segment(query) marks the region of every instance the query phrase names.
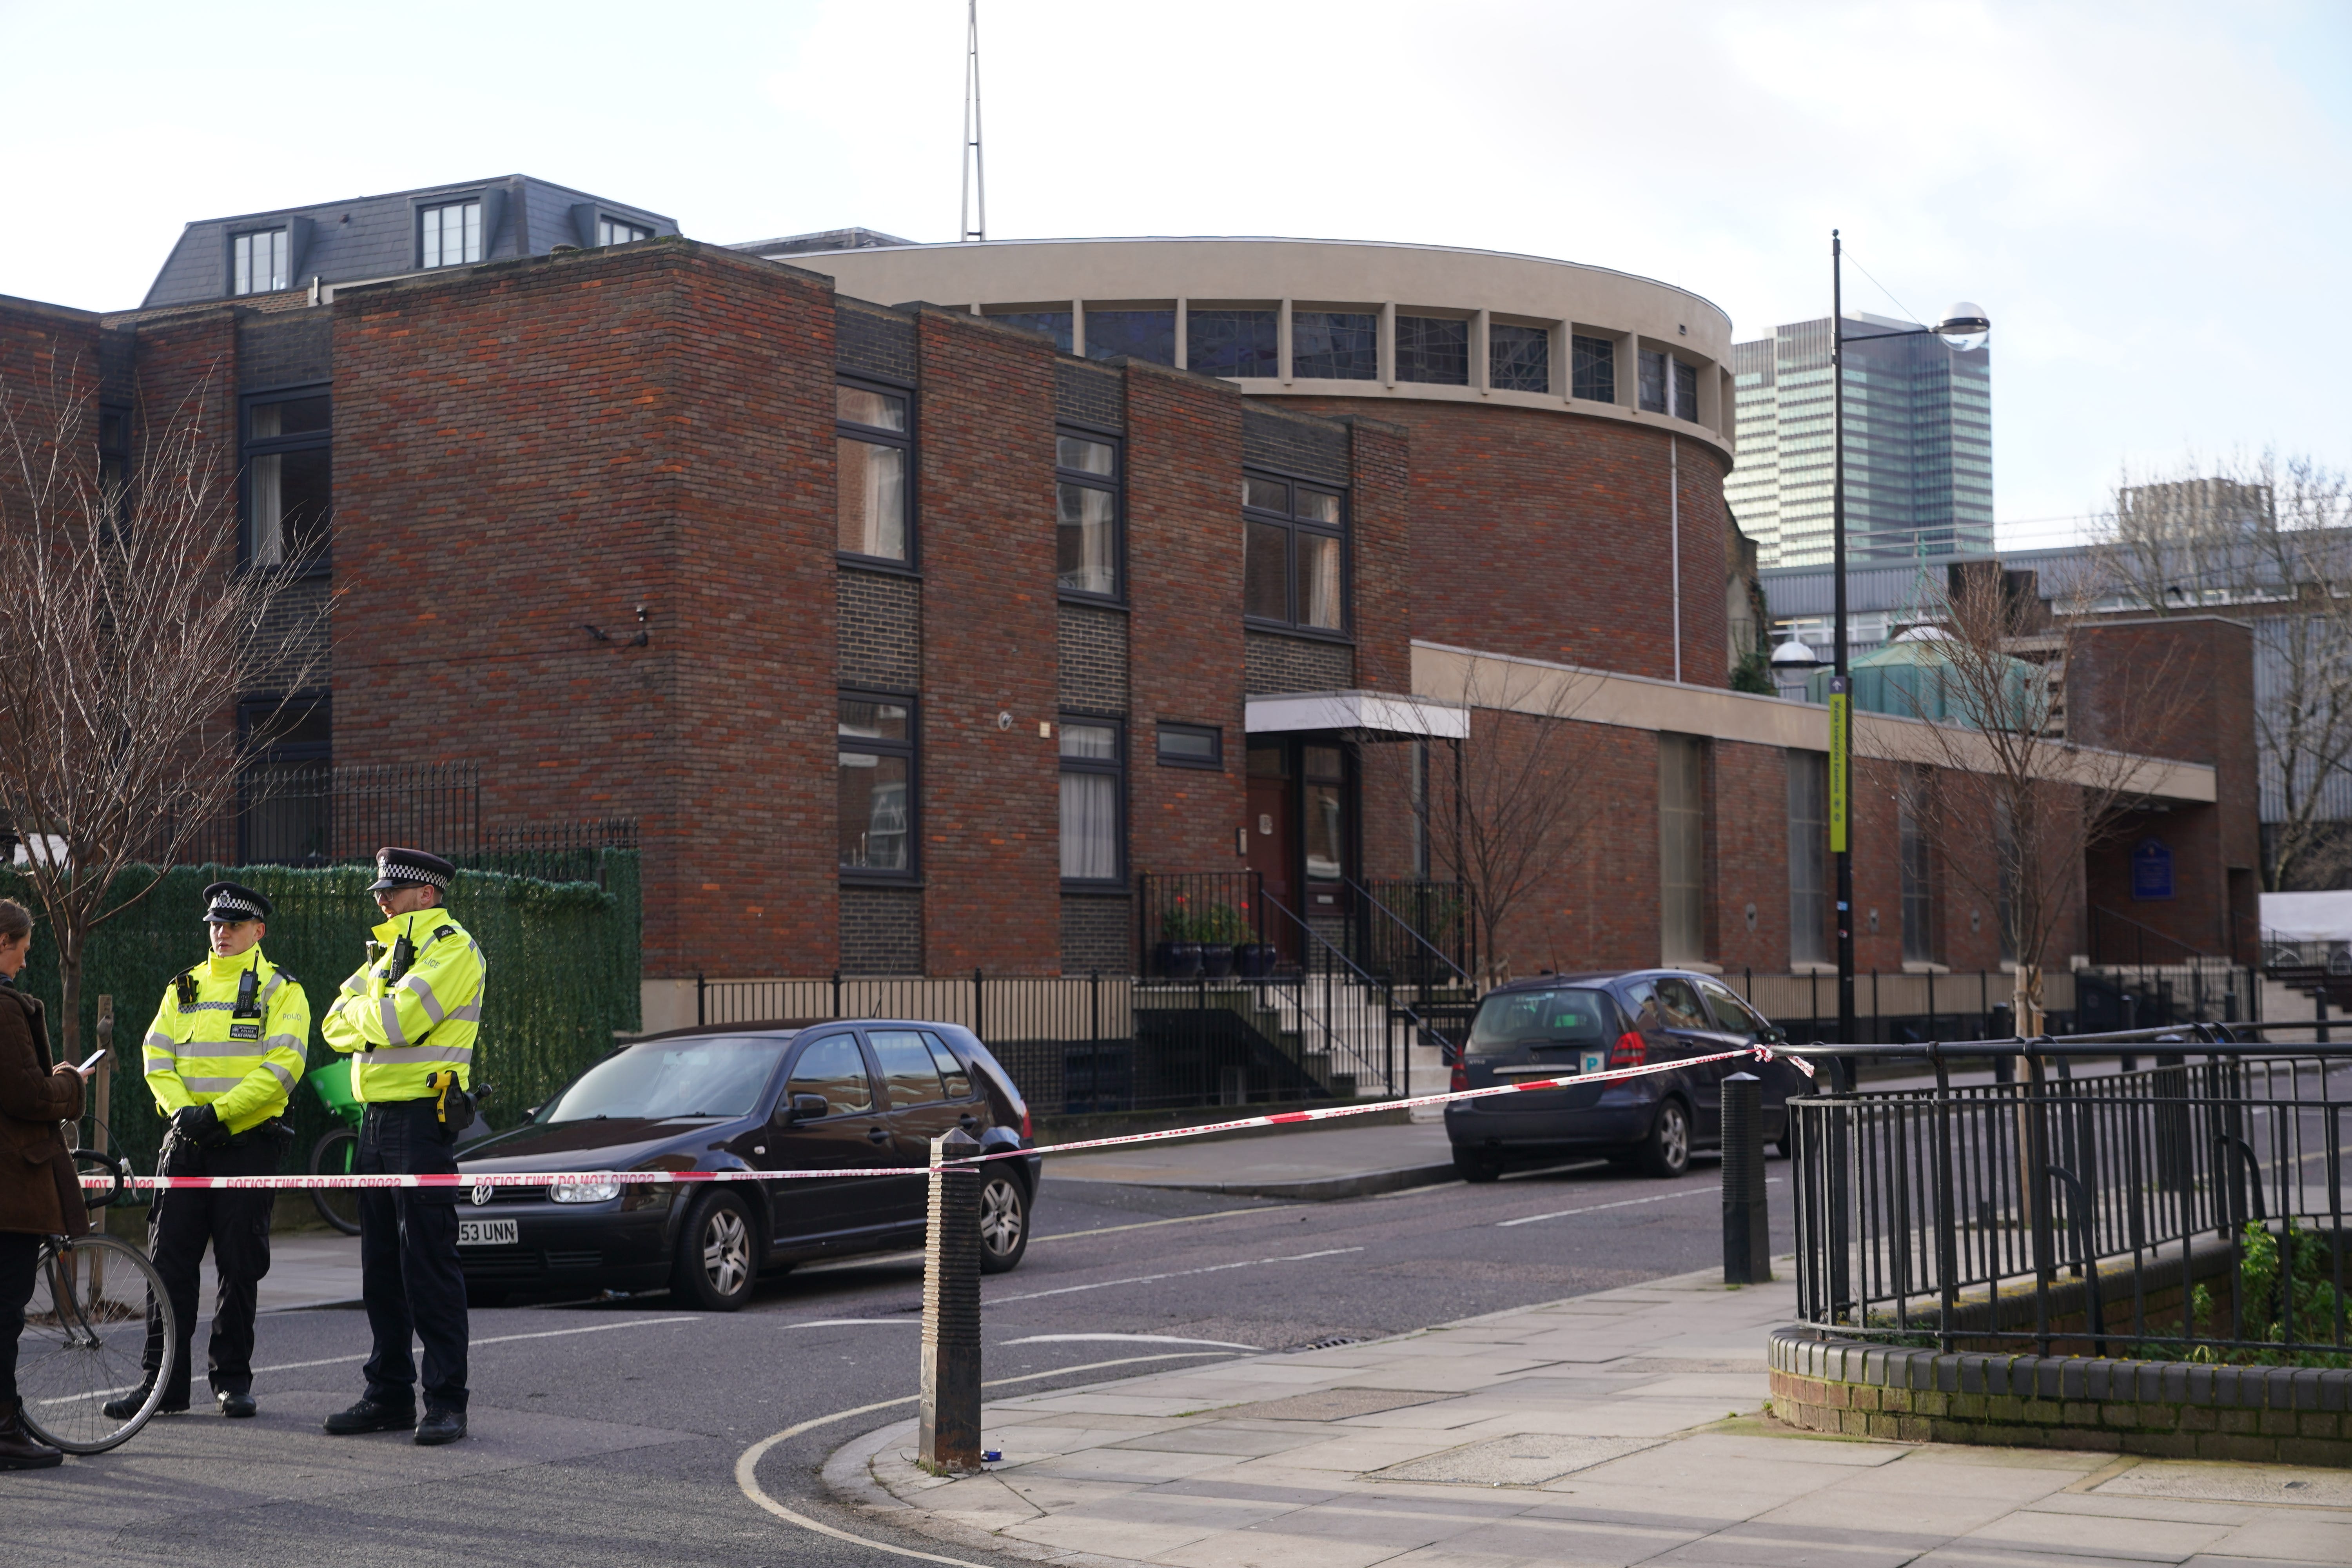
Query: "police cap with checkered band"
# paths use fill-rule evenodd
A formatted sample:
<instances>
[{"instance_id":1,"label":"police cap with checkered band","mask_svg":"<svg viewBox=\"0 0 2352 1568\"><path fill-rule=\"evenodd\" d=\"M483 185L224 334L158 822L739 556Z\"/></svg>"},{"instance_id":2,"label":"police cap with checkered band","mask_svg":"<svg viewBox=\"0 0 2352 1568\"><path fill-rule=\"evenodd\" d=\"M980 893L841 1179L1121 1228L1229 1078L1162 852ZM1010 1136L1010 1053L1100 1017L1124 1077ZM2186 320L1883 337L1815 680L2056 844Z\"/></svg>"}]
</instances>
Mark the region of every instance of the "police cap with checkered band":
<instances>
[{"instance_id":1,"label":"police cap with checkered band","mask_svg":"<svg viewBox=\"0 0 2352 1568\"><path fill-rule=\"evenodd\" d=\"M376 856L378 879L368 889L373 893L420 885L432 886L446 895L454 879L456 868L450 861L424 851L399 847L381 847Z\"/></svg>"},{"instance_id":2,"label":"police cap with checkered band","mask_svg":"<svg viewBox=\"0 0 2352 1568\"><path fill-rule=\"evenodd\" d=\"M202 897L206 908L204 919L207 923L234 923L250 920L268 921L274 910L273 901L258 891L234 882L221 881L210 884L203 889Z\"/></svg>"}]
</instances>

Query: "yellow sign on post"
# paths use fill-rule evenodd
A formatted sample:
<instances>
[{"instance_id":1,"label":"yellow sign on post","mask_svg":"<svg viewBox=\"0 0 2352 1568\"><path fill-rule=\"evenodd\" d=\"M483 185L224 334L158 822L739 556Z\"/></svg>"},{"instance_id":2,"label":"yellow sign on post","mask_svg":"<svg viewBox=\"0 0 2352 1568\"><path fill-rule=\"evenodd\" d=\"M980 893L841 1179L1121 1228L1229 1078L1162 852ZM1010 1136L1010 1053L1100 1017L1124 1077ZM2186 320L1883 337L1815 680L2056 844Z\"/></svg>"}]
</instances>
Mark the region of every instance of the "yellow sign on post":
<instances>
[{"instance_id":1,"label":"yellow sign on post","mask_svg":"<svg viewBox=\"0 0 2352 1568\"><path fill-rule=\"evenodd\" d=\"M1828 790L1830 847L1834 855L1848 851L1849 776L1850 677L1836 677L1832 679L1830 700L1830 744Z\"/></svg>"}]
</instances>

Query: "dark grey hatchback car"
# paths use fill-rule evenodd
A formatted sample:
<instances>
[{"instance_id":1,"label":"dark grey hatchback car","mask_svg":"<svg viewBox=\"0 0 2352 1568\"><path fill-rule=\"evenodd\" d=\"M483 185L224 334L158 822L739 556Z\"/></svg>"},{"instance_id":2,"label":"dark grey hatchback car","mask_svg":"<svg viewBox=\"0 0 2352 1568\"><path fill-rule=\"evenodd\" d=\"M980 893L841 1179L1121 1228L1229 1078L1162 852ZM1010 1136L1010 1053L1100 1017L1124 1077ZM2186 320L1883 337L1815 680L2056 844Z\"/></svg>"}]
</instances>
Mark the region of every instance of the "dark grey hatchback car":
<instances>
[{"instance_id":1,"label":"dark grey hatchback car","mask_svg":"<svg viewBox=\"0 0 2352 1568\"><path fill-rule=\"evenodd\" d=\"M1454 1068L1455 1089L1488 1088L1520 1079L1583 1075L1633 1066L1678 1063L1783 1037L1763 1016L1712 975L1660 969L1541 976L1497 987L1481 1001ZM1766 1138L1787 1151L1787 1101L1795 1077L1785 1062L1732 1062L1681 1066L1626 1079L1448 1103L1444 1119L1456 1168L1470 1182L1496 1181L1505 1169L1597 1153L1667 1178L1683 1173L1694 1150L1720 1147L1721 1082L1731 1072L1750 1071L1761 1079Z\"/></svg>"},{"instance_id":2,"label":"dark grey hatchback car","mask_svg":"<svg viewBox=\"0 0 2352 1568\"><path fill-rule=\"evenodd\" d=\"M653 1037L616 1049L531 1113L525 1125L467 1147L459 1156L459 1173L721 1169L747 1173L743 1179L692 1185L589 1183L480 1186L459 1207L459 1255L471 1300L485 1305L512 1294L668 1288L678 1300L730 1310L749 1301L758 1276L808 1260L919 1245L925 1232L928 1181L923 1175L859 1175L861 1170L926 1165L931 1140L961 1127L988 1152L1033 1150L1028 1110L1008 1073L972 1033L955 1026L919 1020L716 1026ZM1025 1250L1043 1159L1024 1152L982 1165L982 1268L993 1273L1015 1268ZM757 1173L838 1172L843 1179L758 1179Z\"/></svg>"}]
</instances>

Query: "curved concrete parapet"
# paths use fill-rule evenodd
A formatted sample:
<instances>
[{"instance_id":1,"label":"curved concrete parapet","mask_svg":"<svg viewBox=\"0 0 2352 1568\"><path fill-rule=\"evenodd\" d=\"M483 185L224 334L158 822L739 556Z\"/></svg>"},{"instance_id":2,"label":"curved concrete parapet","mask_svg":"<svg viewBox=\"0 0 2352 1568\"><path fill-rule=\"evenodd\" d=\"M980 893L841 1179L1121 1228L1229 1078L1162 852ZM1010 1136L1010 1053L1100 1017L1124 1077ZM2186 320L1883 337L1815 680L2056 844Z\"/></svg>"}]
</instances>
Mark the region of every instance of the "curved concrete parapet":
<instances>
[{"instance_id":1,"label":"curved concrete parapet","mask_svg":"<svg viewBox=\"0 0 2352 1568\"><path fill-rule=\"evenodd\" d=\"M2352 1371L1905 1349L1839 1337L1804 1326L1775 1330L1767 1348L1774 1417L1802 1429L1876 1437L1996 1446L2089 1449L2175 1458L2352 1466Z\"/></svg>"}]
</instances>

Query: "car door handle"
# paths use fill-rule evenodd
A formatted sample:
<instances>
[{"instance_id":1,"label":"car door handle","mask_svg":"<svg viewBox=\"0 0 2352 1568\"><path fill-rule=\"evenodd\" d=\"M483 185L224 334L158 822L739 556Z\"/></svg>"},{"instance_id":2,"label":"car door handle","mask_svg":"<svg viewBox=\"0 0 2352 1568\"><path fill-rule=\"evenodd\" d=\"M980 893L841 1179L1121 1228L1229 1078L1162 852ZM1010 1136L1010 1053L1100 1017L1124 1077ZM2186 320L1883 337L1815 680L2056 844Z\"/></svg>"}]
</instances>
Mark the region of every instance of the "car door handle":
<instances>
[{"instance_id":1,"label":"car door handle","mask_svg":"<svg viewBox=\"0 0 2352 1568\"><path fill-rule=\"evenodd\" d=\"M977 1117L970 1112L959 1116L959 1125L966 1131L976 1130L979 1124Z\"/></svg>"},{"instance_id":2,"label":"car door handle","mask_svg":"<svg viewBox=\"0 0 2352 1568\"><path fill-rule=\"evenodd\" d=\"M879 1144L887 1141L890 1135L887 1129L878 1125L871 1127L866 1131L866 1137L869 1142Z\"/></svg>"}]
</instances>

